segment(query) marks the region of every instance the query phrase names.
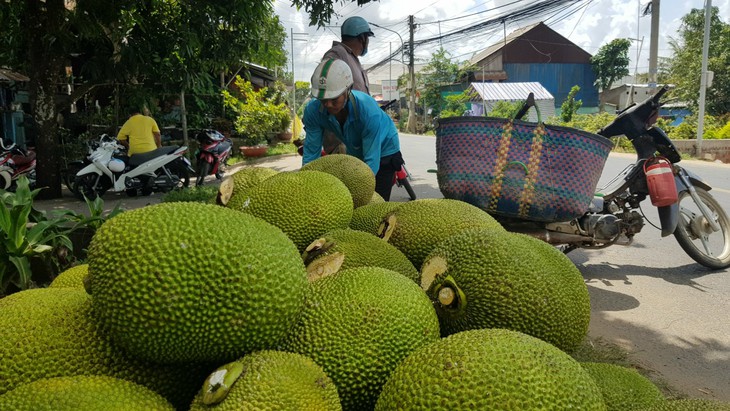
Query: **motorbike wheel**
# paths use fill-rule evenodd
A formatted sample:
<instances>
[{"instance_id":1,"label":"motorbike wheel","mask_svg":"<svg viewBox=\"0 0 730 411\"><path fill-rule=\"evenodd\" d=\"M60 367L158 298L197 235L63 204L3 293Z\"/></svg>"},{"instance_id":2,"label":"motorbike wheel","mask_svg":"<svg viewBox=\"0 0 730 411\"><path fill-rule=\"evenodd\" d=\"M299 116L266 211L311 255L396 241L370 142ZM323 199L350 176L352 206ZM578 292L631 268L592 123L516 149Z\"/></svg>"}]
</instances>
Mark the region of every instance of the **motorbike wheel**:
<instances>
[{"instance_id":1,"label":"motorbike wheel","mask_svg":"<svg viewBox=\"0 0 730 411\"><path fill-rule=\"evenodd\" d=\"M416 200L416 195L409 182L407 178L403 178L398 180L399 185L403 187L407 192L410 198L410 200Z\"/></svg>"},{"instance_id":2,"label":"motorbike wheel","mask_svg":"<svg viewBox=\"0 0 730 411\"><path fill-rule=\"evenodd\" d=\"M79 200L84 201L84 196L90 200L95 200L97 197L101 197L109 187L108 178L104 176L98 177L100 176L94 173L91 173L75 177L71 190Z\"/></svg>"},{"instance_id":3,"label":"motorbike wheel","mask_svg":"<svg viewBox=\"0 0 730 411\"><path fill-rule=\"evenodd\" d=\"M200 162L196 184L196 186L201 186L204 184L204 180L206 176L210 174L212 165L210 163L206 162L202 161L204 162Z\"/></svg>"},{"instance_id":4,"label":"motorbike wheel","mask_svg":"<svg viewBox=\"0 0 730 411\"><path fill-rule=\"evenodd\" d=\"M76 175L84 166L80 164L70 164L67 168L61 171L61 176L63 184L74 194L76 194L74 191L74 182Z\"/></svg>"},{"instance_id":5,"label":"motorbike wheel","mask_svg":"<svg viewBox=\"0 0 730 411\"><path fill-rule=\"evenodd\" d=\"M681 192L678 199L679 211L679 222L674 235L682 249L693 259L700 264L712 269L723 269L730 266L730 220L726 213L712 195L702 188L696 188L697 196L709 210L720 226L720 231L713 232L706 219L688 191Z\"/></svg>"},{"instance_id":6,"label":"motorbike wheel","mask_svg":"<svg viewBox=\"0 0 730 411\"><path fill-rule=\"evenodd\" d=\"M177 175L181 179L182 187L185 188L189 187L190 183L190 172L185 164L181 160L175 162L170 166L169 171L173 174Z\"/></svg>"}]
</instances>

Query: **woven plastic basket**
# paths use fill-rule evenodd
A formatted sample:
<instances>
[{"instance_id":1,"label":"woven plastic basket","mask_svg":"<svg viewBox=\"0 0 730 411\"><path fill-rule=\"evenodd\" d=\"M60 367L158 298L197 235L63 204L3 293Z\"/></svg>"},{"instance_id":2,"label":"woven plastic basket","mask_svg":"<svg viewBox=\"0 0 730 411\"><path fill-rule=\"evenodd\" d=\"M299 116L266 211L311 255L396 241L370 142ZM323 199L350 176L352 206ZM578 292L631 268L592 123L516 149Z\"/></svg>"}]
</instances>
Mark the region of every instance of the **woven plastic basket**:
<instances>
[{"instance_id":1,"label":"woven plastic basket","mask_svg":"<svg viewBox=\"0 0 730 411\"><path fill-rule=\"evenodd\" d=\"M590 204L604 165L612 146L611 141L604 137L575 129L522 121L487 117L453 117L438 120L436 131L437 177L440 190L446 198L461 200L479 207L492 214L543 222L568 221L583 214Z\"/></svg>"}]
</instances>

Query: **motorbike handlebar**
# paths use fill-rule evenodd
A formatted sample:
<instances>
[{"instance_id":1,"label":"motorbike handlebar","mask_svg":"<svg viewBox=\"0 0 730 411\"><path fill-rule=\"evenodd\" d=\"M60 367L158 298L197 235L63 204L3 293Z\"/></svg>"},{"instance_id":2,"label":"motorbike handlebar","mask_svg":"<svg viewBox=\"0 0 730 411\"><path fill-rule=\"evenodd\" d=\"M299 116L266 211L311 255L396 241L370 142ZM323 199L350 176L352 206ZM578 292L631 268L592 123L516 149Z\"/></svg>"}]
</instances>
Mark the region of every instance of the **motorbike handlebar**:
<instances>
[{"instance_id":1,"label":"motorbike handlebar","mask_svg":"<svg viewBox=\"0 0 730 411\"><path fill-rule=\"evenodd\" d=\"M660 100L670 88L666 85L658 89L655 94L638 104L631 105L619 113L617 117L608 125L600 130L597 134L607 137L611 137L623 134L632 139L644 133L651 126L655 123L658 115L658 110L661 105Z\"/></svg>"}]
</instances>

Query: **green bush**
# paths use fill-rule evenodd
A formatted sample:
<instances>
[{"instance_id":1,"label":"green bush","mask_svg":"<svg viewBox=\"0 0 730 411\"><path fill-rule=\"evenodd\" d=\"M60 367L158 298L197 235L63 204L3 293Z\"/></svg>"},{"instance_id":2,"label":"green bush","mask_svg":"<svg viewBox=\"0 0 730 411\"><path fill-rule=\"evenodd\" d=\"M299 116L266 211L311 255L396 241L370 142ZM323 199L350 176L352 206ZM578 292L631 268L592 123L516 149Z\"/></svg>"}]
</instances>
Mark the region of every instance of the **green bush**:
<instances>
[{"instance_id":1,"label":"green bush","mask_svg":"<svg viewBox=\"0 0 730 411\"><path fill-rule=\"evenodd\" d=\"M208 186L200 186L190 187L179 190L172 191L164 195L161 200L163 202L191 202L214 203L218 192L218 185L210 185Z\"/></svg>"},{"instance_id":2,"label":"green bush","mask_svg":"<svg viewBox=\"0 0 730 411\"><path fill-rule=\"evenodd\" d=\"M671 139L697 139L698 118L696 114L685 117L683 122L669 131L668 134ZM730 128L727 128L728 132L723 132L725 124L719 117L705 115L703 127L703 139L711 139L730 138Z\"/></svg>"}]
</instances>

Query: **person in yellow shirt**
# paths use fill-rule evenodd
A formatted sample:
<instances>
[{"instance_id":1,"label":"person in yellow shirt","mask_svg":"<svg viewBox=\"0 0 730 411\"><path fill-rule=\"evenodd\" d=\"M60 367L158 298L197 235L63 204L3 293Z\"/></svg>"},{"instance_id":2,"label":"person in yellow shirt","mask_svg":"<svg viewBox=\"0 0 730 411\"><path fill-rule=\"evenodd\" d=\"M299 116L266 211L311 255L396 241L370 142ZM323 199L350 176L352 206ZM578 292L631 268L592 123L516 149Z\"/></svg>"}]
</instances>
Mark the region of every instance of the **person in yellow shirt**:
<instances>
[{"instance_id":1,"label":"person in yellow shirt","mask_svg":"<svg viewBox=\"0 0 730 411\"><path fill-rule=\"evenodd\" d=\"M161 147L161 135L160 130L155 120L151 117L141 114L138 109L132 109L129 118L123 125L118 134L117 138L128 150L128 156L149 152Z\"/></svg>"}]
</instances>

